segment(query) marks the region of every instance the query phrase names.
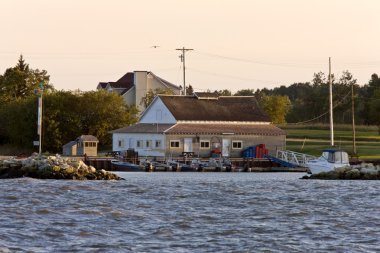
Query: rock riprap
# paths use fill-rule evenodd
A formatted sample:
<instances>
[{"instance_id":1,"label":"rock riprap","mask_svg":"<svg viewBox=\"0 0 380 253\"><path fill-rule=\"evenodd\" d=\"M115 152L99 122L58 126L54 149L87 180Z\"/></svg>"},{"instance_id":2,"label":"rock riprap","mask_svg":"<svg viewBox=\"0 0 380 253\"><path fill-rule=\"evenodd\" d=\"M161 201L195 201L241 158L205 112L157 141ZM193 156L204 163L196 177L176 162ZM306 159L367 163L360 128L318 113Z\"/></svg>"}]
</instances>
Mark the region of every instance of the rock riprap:
<instances>
[{"instance_id":1,"label":"rock riprap","mask_svg":"<svg viewBox=\"0 0 380 253\"><path fill-rule=\"evenodd\" d=\"M123 179L114 174L103 170L98 170L91 166L87 166L83 161L64 158L58 155L54 156L39 156L38 154L34 154L30 157L25 159L14 159L0 160L0 178L10 178L29 177L41 179L59 179L82 180L119 180Z\"/></svg>"},{"instance_id":2,"label":"rock riprap","mask_svg":"<svg viewBox=\"0 0 380 253\"><path fill-rule=\"evenodd\" d=\"M380 166L378 165L376 166L370 163L364 163L355 165L339 168L332 171L326 172L322 172L317 174L313 174L309 176L305 176L301 179L314 179L337 180L380 180Z\"/></svg>"}]
</instances>

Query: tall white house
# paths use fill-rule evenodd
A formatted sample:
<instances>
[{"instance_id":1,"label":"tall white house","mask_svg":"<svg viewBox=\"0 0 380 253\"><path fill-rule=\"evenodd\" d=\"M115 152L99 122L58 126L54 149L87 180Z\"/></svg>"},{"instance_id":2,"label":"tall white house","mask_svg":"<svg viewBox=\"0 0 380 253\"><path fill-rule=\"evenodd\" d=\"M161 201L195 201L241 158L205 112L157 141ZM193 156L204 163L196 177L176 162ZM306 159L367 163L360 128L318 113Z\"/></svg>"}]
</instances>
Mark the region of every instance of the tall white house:
<instances>
[{"instance_id":1,"label":"tall white house","mask_svg":"<svg viewBox=\"0 0 380 253\"><path fill-rule=\"evenodd\" d=\"M127 105L136 105L140 112L145 111L143 100L149 90L155 91L156 89L167 90L171 90L173 94L178 95L181 93L180 87L165 80L159 77L153 73L149 71L135 71L126 73L125 75L115 82L100 82L97 87L97 90L105 90L111 92L115 92L121 95Z\"/></svg>"}]
</instances>

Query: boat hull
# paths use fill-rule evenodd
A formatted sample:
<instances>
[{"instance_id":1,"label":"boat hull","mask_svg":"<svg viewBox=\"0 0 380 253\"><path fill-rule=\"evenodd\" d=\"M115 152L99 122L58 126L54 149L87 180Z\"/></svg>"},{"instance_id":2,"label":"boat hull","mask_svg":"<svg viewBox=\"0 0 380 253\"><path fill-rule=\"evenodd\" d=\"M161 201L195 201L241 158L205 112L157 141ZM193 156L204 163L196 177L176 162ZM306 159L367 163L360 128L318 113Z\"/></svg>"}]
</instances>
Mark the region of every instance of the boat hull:
<instances>
[{"instance_id":1,"label":"boat hull","mask_svg":"<svg viewBox=\"0 0 380 253\"><path fill-rule=\"evenodd\" d=\"M139 172L143 171L141 167L138 165L126 162L122 162L118 161L119 162L111 162L112 166L112 170L115 171L132 172Z\"/></svg>"}]
</instances>

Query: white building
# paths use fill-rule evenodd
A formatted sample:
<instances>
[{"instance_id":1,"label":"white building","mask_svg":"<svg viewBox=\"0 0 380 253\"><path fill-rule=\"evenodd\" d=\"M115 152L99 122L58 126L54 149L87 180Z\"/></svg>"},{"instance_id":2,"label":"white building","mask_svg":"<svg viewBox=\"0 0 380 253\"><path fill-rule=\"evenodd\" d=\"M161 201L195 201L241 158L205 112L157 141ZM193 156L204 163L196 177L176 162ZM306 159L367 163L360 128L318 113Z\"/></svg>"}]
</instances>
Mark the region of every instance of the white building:
<instances>
[{"instance_id":1,"label":"white building","mask_svg":"<svg viewBox=\"0 0 380 253\"><path fill-rule=\"evenodd\" d=\"M143 113L138 123L130 126L119 129L113 131L113 151L121 151L129 149L133 149L138 152L140 157L144 156L155 157L175 157L190 153L195 156L208 157L213 153L219 153L227 157L240 157L242 150L247 147L259 144L265 144L270 153L274 154L279 149L284 149L286 136L284 131L271 124L269 117L262 111L254 97L239 97L235 96L221 97L208 93L195 93L195 96L175 96L159 95Z\"/></svg>"}]
</instances>

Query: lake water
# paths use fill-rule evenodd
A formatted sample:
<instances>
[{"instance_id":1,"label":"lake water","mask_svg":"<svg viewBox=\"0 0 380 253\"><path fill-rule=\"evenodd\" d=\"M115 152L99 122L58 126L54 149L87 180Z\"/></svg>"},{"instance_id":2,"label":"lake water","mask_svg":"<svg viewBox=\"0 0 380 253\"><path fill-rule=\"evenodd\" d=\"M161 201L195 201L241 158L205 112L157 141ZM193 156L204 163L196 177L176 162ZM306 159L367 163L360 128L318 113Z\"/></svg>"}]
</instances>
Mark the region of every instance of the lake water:
<instances>
[{"instance_id":1,"label":"lake water","mask_svg":"<svg viewBox=\"0 0 380 253\"><path fill-rule=\"evenodd\" d=\"M380 181L336 181L298 180L305 174L295 173L119 173L126 181L68 181L40 180L25 178L0 181L0 252L332 252L380 252Z\"/></svg>"}]
</instances>

